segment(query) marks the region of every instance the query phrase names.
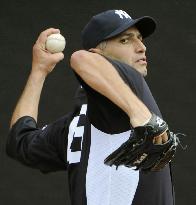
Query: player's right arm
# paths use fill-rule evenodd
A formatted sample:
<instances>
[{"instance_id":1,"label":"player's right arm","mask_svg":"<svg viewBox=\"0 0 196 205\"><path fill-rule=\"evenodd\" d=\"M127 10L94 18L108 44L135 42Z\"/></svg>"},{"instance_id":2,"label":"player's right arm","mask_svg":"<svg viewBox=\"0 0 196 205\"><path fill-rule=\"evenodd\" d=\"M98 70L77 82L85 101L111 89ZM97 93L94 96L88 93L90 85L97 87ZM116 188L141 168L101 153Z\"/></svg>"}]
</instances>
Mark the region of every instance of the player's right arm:
<instances>
[{"instance_id":1,"label":"player's right arm","mask_svg":"<svg viewBox=\"0 0 196 205\"><path fill-rule=\"evenodd\" d=\"M45 43L47 39L48 36L54 33L58 33L61 32L57 29L51 28L42 32L38 38L33 48L33 53L32 68L28 79L26 85L20 98L16 106L11 119L10 127L12 127L15 122L20 118L24 116L29 116L33 118L37 121L38 111L38 107L41 93L44 82L47 76L54 68L57 63L64 58L64 57L63 53L59 53L53 54L50 53L45 50Z\"/></svg>"},{"instance_id":2,"label":"player's right arm","mask_svg":"<svg viewBox=\"0 0 196 205\"><path fill-rule=\"evenodd\" d=\"M34 168L39 169L44 172L54 171L64 169L66 169L66 153L67 139L66 137L68 128L65 127L69 124L71 113L53 123L49 124L46 128L42 129L37 127L37 119L39 102L42 89L45 80L47 76L54 68L57 63L65 56L61 53L51 54L45 50L45 44L47 37L51 34L55 33L59 33L59 30L51 28L42 32L38 38L33 48L33 52L32 69L23 92L17 104L13 113L10 125L10 130L7 139L6 151L9 156L21 162L26 165Z\"/></svg>"}]
</instances>

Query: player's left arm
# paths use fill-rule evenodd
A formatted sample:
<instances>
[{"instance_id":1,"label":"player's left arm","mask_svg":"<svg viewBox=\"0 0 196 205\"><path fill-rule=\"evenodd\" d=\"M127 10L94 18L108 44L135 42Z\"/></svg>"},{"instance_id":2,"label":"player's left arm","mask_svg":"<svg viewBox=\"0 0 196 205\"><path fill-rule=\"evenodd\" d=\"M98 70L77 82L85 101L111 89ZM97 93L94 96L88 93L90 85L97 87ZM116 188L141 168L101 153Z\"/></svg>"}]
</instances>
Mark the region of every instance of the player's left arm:
<instances>
[{"instance_id":1,"label":"player's left arm","mask_svg":"<svg viewBox=\"0 0 196 205\"><path fill-rule=\"evenodd\" d=\"M129 116L131 125L134 127L141 126L148 122L152 115L148 109L134 93L129 86L125 83L116 70L105 58L100 55L96 53L92 53L87 51L82 50L76 52L72 54L70 62L73 69L89 86L106 97L119 107ZM166 142L168 138L166 133L164 133L160 136L155 138L155 143L159 143Z\"/></svg>"}]
</instances>

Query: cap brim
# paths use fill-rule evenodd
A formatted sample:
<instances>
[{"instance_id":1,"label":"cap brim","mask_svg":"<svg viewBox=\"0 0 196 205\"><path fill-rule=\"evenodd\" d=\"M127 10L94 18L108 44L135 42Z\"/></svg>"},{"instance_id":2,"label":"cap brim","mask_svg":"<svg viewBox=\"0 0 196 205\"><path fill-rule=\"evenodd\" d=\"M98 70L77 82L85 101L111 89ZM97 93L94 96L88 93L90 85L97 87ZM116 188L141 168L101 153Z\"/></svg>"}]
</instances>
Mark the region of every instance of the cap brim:
<instances>
[{"instance_id":1,"label":"cap brim","mask_svg":"<svg viewBox=\"0 0 196 205\"><path fill-rule=\"evenodd\" d=\"M125 24L116 30L106 37L103 39L105 40L116 36L120 34L129 28L133 26L137 26L136 27L140 32L143 38L145 38L152 34L155 30L156 28L156 24L155 20L152 17L146 16L139 18L132 21L126 24Z\"/></svg>"}]
</instances>

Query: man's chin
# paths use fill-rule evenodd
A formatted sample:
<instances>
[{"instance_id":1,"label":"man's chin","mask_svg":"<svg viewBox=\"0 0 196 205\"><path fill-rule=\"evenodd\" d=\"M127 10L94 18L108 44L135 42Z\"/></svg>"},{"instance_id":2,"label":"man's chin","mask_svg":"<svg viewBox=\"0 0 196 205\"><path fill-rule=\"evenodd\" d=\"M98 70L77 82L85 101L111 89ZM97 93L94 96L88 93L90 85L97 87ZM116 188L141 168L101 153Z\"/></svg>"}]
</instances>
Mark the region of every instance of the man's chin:
<instances>
[{"instance_id":1,"label":"man's chin","mask_svg":"<svg viewBox=\"0 0 196 205\"><path fill-rule=\"evenodd\" d=\"M144 67L133 66L133 68L139 72L143 77L147 76L147 69L148 68Z\"/></svg>"},{"instance_id":2,"label":"man's chin","mask_svg":"<svg viewBox=\"0 0 196 205\"><path fill-rule=\"evenodd\" d=\"M146 77L147 75L147 69L142 73L143 77Z\"/></svg>"},{"instance_id":3,"label":"man's chin","mask_svg":"<svg viewBox=\"0 0 196 205\"><path fill-rule=\"evenodd\" d=\"M147 76L147 68L145 67L144 66L141 70L141 75L142 73L143 77Z\"/></svg>"}]
</instances>

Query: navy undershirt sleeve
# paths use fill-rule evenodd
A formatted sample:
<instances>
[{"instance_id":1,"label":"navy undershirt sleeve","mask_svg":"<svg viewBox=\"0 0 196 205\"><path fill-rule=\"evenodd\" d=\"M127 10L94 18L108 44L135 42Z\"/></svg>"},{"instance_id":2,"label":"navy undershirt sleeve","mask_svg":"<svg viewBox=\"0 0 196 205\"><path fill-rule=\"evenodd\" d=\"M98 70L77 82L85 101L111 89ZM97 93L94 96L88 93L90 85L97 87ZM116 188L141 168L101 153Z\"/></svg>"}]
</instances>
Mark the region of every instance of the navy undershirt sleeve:
<instances>
[{"instance_id":1,"label":"navy undershirt sleeve","mask_svg":"<svg viewBox=\"0 0 196 205\"><path fill-rule=\"evenodd\" d=\"M76 74L76 76L86 92L88 100L88 111L87 113L91 123L96 127L102 131L108 133L112 134L114 133L118 133L129 130L131 126L130 123L128 115L121 109L107 98L96 91L89 86ZM118 72L124 81L141 100L143 93L143 80L141 74L131 67L127 65L115 60L107 59L114 67Z\"/></svg>"},{"instance_id":2,"label":"navy undershirt sleeve","mask_svg":"<svg viewBox=\"0 0 196 205\"><path fill-rule=\"evenodd\" d=\"M68 127L70 120L71 114L69 114L48 125L44 128L38 128L36 122L33 118L29 116L25 116L19 119L13 126L10 131L7 139L7 143L6 150L8 155L13 158L20 161L22 163L33 168L39 169L44 173L61 170L66 170L67 166L67 137Z\"/></svg>"}]
</instances>

